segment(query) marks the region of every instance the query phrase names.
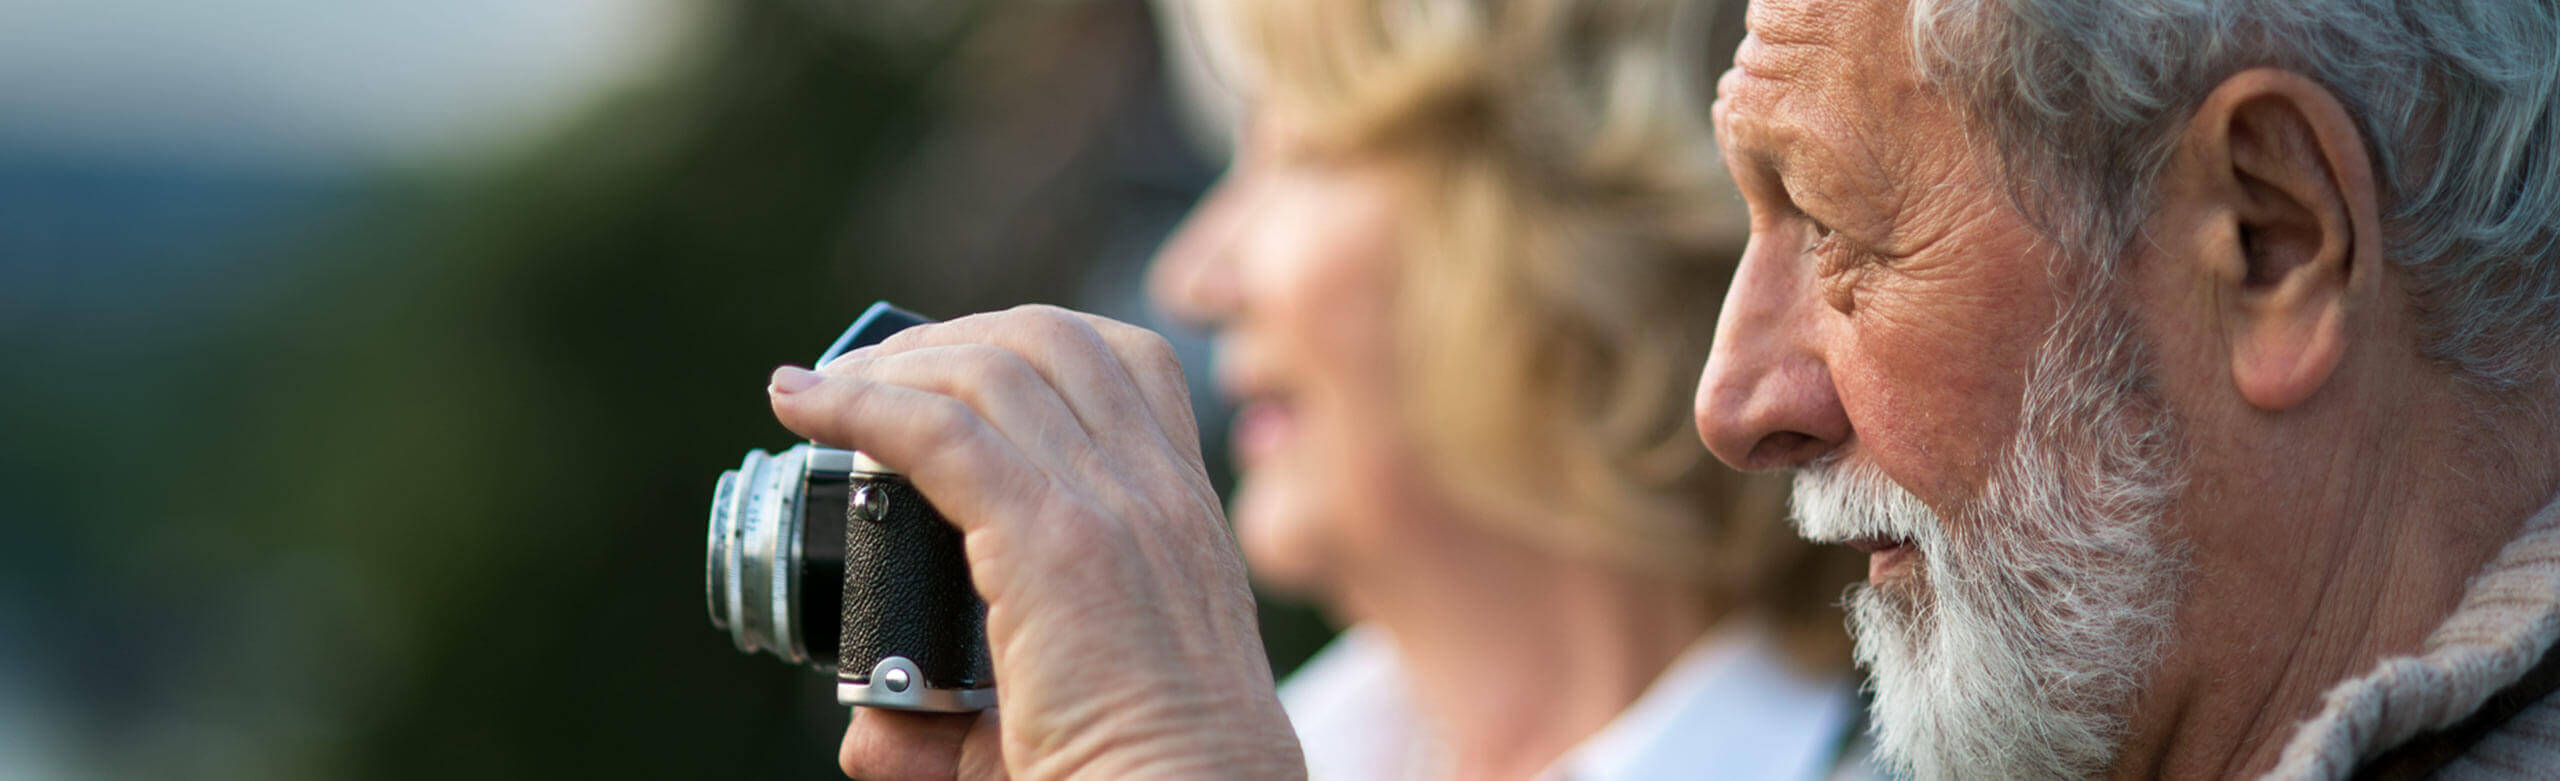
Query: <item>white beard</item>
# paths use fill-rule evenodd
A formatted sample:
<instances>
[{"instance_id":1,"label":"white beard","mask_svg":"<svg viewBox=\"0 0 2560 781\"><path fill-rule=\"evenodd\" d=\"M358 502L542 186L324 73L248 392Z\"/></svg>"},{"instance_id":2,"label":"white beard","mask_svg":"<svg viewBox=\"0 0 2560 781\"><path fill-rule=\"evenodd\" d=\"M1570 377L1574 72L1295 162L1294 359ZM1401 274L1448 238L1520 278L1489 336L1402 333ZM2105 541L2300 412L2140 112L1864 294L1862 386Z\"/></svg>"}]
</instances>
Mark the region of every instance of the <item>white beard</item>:
<instances>
[{"instance_id":1,"label":"white beard","mask_svg":"<svg viewBox=\"0 0 2560 781\"><path fill-rule=\"evenodd\" d=\"M1870 464L1827 461L1809 467L1796 477L1792 508L1799 530L1810 540L1836 542L1865 537L1901 538L1920 556L1897 582L1853 586L1847 605L1859 662L1871 672L1872 714L1880 759L1917 779L2093 777L2112 764L2123 737L2126 712L2168 636L2171 615L2185 579L2185 552L2160 542L2160 518L2183 486L2176 425L2147 384L2149 365L2132 323L2086 297L2052 329L2030 365L2019 431L1978 498L1955 511L1959 523L1950 524Z\"/></svg>"}]
</instances>

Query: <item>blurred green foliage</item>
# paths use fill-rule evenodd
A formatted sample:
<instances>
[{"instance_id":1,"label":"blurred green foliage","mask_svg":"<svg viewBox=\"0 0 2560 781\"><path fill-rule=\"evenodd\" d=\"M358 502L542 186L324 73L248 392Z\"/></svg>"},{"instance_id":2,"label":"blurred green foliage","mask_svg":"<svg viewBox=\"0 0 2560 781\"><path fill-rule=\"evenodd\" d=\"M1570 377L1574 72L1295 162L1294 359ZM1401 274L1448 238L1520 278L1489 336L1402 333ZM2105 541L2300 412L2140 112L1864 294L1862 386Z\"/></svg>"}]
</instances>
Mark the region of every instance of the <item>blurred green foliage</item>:
<instances>
[{"instance_id":1,"label":"blurred green foliage","mask_svg":"<svg viewBox=\"0 0 2560 781\"><path fill-rule=\"evenodd\" d=\"M715 5L695 46L670 71L633 86L490 174L392 177L346 191L342 227L271 250L284 270L226 317L192 319L125 336L80 335L84 359L67 358L65 334L0 333L5 362L7 504L19 548L3 584L35 606L17 630L43 634L52 695L85 704L61 716L115 776L204 778L827 777L844 716L824 678L736 652L706 623L700 579L704 514L713 478L749 448L787 445L761 390L773 365L807 360L874 297L945 315L1039 300L1075 304L1093 279L1121 280L1214 171L1180 151L1142 2L954 4L894 45L871 37L862 11L811 2L759 0ZM1303 611L1273 608L1272 647L1284 670L1325 636Z\"/></svg>"}]
</instances>

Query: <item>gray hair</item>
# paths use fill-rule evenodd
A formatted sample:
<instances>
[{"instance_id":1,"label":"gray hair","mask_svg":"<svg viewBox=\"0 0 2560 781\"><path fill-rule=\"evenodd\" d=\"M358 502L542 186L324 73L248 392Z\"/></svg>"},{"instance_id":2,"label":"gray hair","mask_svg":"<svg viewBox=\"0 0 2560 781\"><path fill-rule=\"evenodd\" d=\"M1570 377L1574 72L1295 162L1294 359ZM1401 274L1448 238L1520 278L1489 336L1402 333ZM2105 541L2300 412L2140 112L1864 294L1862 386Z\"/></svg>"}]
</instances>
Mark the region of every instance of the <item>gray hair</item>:
<instances>
[{"instance_id":1,"label":"gray hair","mask_svg":"<svg viewBox=\"0 0 2560 781\"><path fill-rule=\"evenodd\" d=\"M2560 11L2551 0L1912 0L1913 44L1923 73L1947 86L1972 110L2016 183L2012 197L2046 235L2110 273L2116 257L2136 238L2179 126L2219 81L2247 67L2272 66L2297 72L2330 88L2359 124L2385 190L2386 255L2411 283L2426 355L2487 390L2507 391L2549 379L2560 337L2560 142Z\"/></svg>"}]
</instances>

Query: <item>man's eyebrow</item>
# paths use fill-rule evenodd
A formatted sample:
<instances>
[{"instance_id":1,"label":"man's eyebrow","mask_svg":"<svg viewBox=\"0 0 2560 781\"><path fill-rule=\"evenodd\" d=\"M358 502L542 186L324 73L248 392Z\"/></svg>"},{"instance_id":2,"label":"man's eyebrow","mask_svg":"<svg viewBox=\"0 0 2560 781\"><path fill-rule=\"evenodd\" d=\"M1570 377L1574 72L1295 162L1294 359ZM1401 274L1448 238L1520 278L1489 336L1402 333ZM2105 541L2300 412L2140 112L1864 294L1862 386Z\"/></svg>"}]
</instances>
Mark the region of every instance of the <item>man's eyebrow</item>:
<instances>
[{"instance_id":1,"label":"man's eyebrow","mask_svg":"<svg viewBox=\"0 0 2560 781\"><path fill-rule=\"evenodd\" d=\"M1794 166L1793 155L1789 154L1787 148L1793 146L1781 140L1785 134L1772 132L1772 122L1755 119L1730 123L1727 134L1735 152L1740 156L1743 162L1765 171L1782 183Z\"/></svg>"},{"instance_id":2,"label":"man's eyebrow","mask_svg":"<svg viewBox=\"0 0 2560 781\"><path fill-rule=\"evenodd\" d=\"M1807 154L1819 154L1820 144L1807 143L1800 133L1784 132L1795 128L1779 128L1772 123L1762 122L1755 126L1756 133L1736 134L1734 148L1741 163L1765 173L1755 192L1761 197L1772 199L1768 205L1783 208L1801 214L1807 211L1807 199L1811 198L1815 210L1837 207L1842 198L1814 181L1802 177L1809 166L1818 166L1820 160L1807 158ZM1747 140L1758 140L1763 143L1751 143ZM1746 187L1747 194L1756 189Z\"/></svg>"}]
</instances>

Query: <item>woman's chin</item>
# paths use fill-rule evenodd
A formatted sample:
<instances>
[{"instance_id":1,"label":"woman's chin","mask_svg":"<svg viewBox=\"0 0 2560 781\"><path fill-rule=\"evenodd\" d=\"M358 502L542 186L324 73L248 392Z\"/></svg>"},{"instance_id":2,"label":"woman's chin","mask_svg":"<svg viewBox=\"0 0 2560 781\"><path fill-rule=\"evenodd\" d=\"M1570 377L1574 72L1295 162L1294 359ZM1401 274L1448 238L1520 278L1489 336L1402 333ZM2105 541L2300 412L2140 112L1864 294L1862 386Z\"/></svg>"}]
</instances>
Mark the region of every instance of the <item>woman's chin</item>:
<instances>
[{"instance_id":1,"label":"woman's chin","mask_svg":"<svg viewBox=\"0 0 2560 781\"><path fill-rule=\"evenodd\" d=\"M1298 599L1311 599L1322 590L1322 565L1313 520L1293 500L1292 493L1266 481L1247 478L1240 483L1231 514L1240 547L1254 583L1259 587Z\"/></svg>"}]
</instances>

